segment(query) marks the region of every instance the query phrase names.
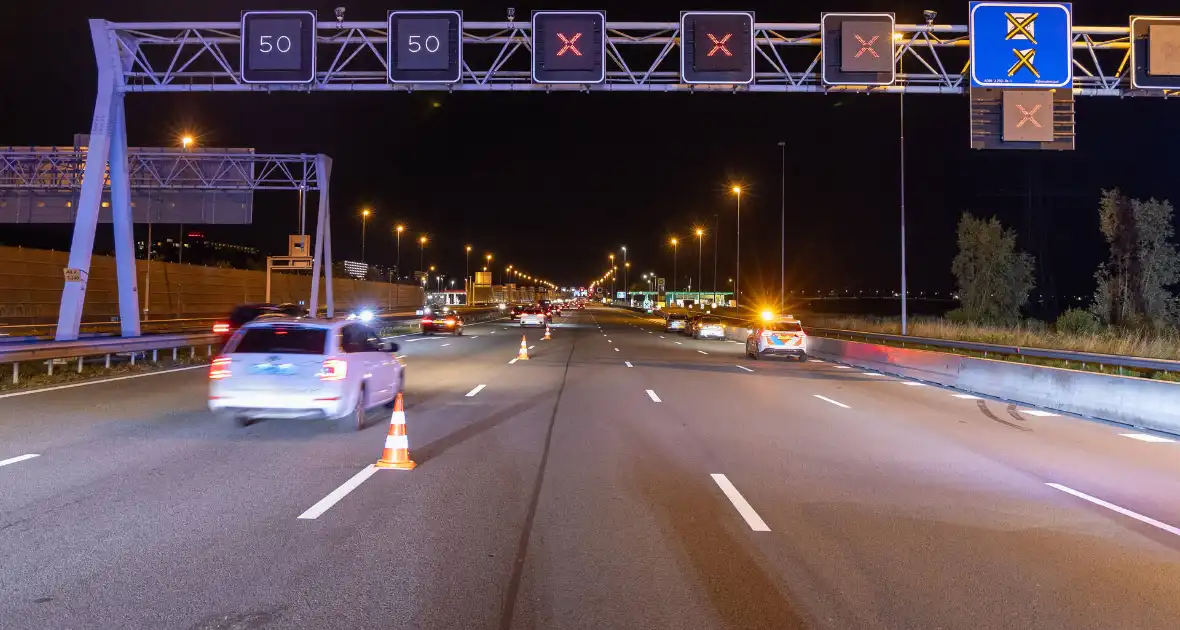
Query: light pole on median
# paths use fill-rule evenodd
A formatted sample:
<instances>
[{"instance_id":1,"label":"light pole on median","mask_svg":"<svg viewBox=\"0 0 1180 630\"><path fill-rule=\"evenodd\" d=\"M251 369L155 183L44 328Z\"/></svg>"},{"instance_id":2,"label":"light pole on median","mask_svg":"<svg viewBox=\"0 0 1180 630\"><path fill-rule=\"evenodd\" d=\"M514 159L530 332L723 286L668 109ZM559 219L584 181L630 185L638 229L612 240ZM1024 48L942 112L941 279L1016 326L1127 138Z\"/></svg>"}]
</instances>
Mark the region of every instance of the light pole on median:
<instances>
[{"instance_id":1,"label":"light pole on median","mask_svg":"<svg viewBox=\"0 0 1180 630\"><path fill-rule=\"evenodd\" d=\"M736 237L736 252L735 275L736 279L735 288L735 307L740 309L740 215L741 187L736 185L732 187L732 191L736 196L736 214L737 220Z\"/></svg>"},{"instance_id":2,"label":"light pole on median","mask_svg":"<svg viewBox=\"0 0 1180 630\"><path fill-rule=\"evenodd\" d=\"M427 236L423 235L419 237L420 253L420 262L419 271L424 271L424 249L425 245L428 241Z\"/></svg>"},{"instance_id":3,"label":"light pole on median","mask_svg":"<svg viewBox=\"0 0 1180 630\"><path fill-rule=\"evenodd\" d=\"M465 248L466 263L465 264L465 283L464 285L467 302L469 305L471 302L470 297L471 293L470 258L470 254L472 250L472 246L468 244Z\"/></svg>"},{"instance_id":4,"label":"light pole on median","mask_svg":"<svg viewBox=\"0 0 1180 630\"><path fill-rule=\"evenodd\" d=\"M700 228L696 228L695 233L698 238L698 277L697 275L698 292L703 291L703 240L704 229Z\"/></svg>"},{"instance_id":5,"label":"light pole on median","mask_svg":"<svg viewBox=\"0 0 1180 630\"><path fill-rule=\"evenodd\" d=\"M674 249L674 272L672 280L672 289L674 293L678 290L677 287L678 278L677 273L678 245L678 239L674 236L670 241L670 243Z\"/></svg>"},{"instance_id":6,"label":"light pole on median","mask_svg":"<svg viewBox=\"0 0 1180 630\"><path fill-rule=\"evenodd\" d=\"M786 144L783 140L777 143L780 148L782 156L781 161L781 219L780 246L781 250L780 257L780 311L785 310L785 192L786 188L785 165L786 158L785 151Z\"/></svg>"},{"instance_id":7,"label":"light pole on median","mask_svg":"<svg viewBox=\"0 0 1180 630\"><path fill-rule=\"evenodd\" d=\"M907 300L906 246L905 193L905 160L904 117L904 90L899 95L899 158L900 170L899 177L900 199L900 213L901 269L901 335L908 335ZM904 49L903 55L899 56L899 73L903 71L904 63ZM900 33L893 34L895 45L901 41L902 37Z\"/></svg>"},{"instance_id":8,"label":"light pole on median","mask_svg":"<svg viewBox=\"0 0 1180 630\"><path fill-rule=\"evenodd\" d=\"M397 249L397 262L395 266L395 270L400 282L400 242L401 236L405 228L404 225L398 224L395 229L396 233Z\"/></svg>"},{"instance_id":9,"label":"light pole on median","mask_svg":"<svg viewBox=\"0 0 1180 630\"><path fill-rule=\"evenodd\" d=\"M371 215L371 209L366 208L361 211L362 219L362 250L361 263L366 263L365 251L366 229L368 217Z\"/></svg>"},{"instance_id":10,"label":"light pole on median","mask_svg":"<svg viewBox=\"0 0 1180 630\"><path fill-rule=\"evenodd\" d=\"M626 246L622 246L621 249L623 253L624 261L624 290L628 305L630 304L629 293L629 262L627 262L627 250Z\"/></svg>"}]
</instances>

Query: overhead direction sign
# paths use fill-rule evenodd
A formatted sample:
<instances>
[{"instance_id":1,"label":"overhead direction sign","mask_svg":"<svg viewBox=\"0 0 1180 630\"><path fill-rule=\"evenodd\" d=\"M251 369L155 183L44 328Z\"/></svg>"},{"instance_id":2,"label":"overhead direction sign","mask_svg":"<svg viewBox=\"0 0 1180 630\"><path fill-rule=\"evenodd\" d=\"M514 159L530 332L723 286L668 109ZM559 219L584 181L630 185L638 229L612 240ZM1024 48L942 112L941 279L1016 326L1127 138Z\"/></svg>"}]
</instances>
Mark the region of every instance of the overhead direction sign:
<instances>
[{"instance_id":1,"label":"overhead direction sign","mask_svg":"<svg viewBox=\"0 0 1180 630\"><path fill-rule=\"evenodd\" d=\"M606 21L605 13L601 11L534 11L532 17L532 79L534 83L575 84L595 84L605 82Z\"/></svg>"},{"instance_id":2,"label":"overhead direction sign","mask_svg":"<svg viewBox=\"0 0 1180 630\"><path fill-rule=\"evenodd\" d=\"M896 68L894 38L895 16L891 13L824 13L821 18L821 80L828 85L890 85L896 81Z\"/></svg>"},{"instance_id":3,"label":"overhead direction sign","mask_svg":"<svg viewBox=\"0 0 1180 630\"><path fill-rule=\"evenodd\" d=\"M279 83L310 83L315 80L316 14L312 11L247 11L242 14L241 35L242 40L240 65L242 82L254 84Z\"/></svg>"},{"instance_id":4,"label":"overhead direction sign","mask_svg":"<svg viewBox=\"0 0 1180 630\"><path fill-rule=\"evenodd\" d=\"M388 18L387 61L389 80L394 83L458 83L462 77L462 14L457 11L389 11Z\"/></svg>"},{"instance_id":5,"label":"overhead direction sign","mask_svg":"<svg viewBox=\"0 0 1180 630\"><path fill-rule=\"evenodd\" d=\"M970 71L972 85L979 87L1016 88L1072 88L1072 9L1070 3L1032 3L983 1L970 3L969 14L970 48Z\"/></svg>"},{"instance_id":6,"label":"overhead direction sign","mask_svg":"<svg viewBox=\"0 0 1180 630\"><path fill-rule=\"evenodd\" d=\"M681 78L684 83L695 84L748 84L754 81L754 16L752 12L702 12L686 11L681 14L681 39L680 43L681 59Z\"/></svg>"},{"instance_id":7,"label":"overhead direction sign","mask_svg":"<svg viewBox=\"0 0 1180 630\"><path fill-rule=\"evenodd\" d=\"M1173 90L1180 89L1180 17L1132 16L1130 22L1131 56L1131 85L1133 89L1162 90Z\"/></svg>"}]
</instances>

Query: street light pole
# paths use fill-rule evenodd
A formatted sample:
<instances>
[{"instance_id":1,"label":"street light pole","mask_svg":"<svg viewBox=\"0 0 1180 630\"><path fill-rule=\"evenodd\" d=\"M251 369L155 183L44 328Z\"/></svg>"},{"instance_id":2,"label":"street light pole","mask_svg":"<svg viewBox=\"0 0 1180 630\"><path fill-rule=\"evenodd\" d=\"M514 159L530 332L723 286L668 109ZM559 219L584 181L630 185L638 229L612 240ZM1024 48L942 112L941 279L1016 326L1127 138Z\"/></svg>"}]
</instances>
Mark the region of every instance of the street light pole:
<instances>
[{"instance_id":1,"label":"street light pole","mask_svg":"<svg viewBox=\"0 0 1180 630\"><path fill-rule=\"evenodd\" d=\"M777 143L781 150L781 221L780 244L781 251L780 256L780 311L785 309L785 194L786 188L785 165L785 141L781 141Z\"/></svg>"},{"instance_id":2,"label":"street light pole","mask_svg":"<svg viewBox=\"0 0 1180 630\"><path fill-rule=\"evenodd\" d=\"M422 235L419 239L420 249L420 267L418 271L424 271L424 247L427 241L427 237Z\"/></svg>"},{"instance_id":3,"label":"street light pole","mask_svg":"<svg viewBox=\"0 0 1180 630\"><path fill-rule=\"evenodd\" d=\"M700 228L696 229L696 234L698 237L698 277L697 275L698 292L703 291L703 235L704 231Z\"/></svg>"},{"instance_id":4,"label":"street light pole","mask_svg":"<svg viewBox=\"0 0 1180 630\"><path fill-rule=\"evenodd\" d=\"M900 200L900 218L901 264L901 335L908 335L907 298L906 249L905 189L905 164L904 109L904 90L899 95L899 118L900 172L899 176ZM903 71L904 63L904 55L899 58L899 73ZM894 36L900 40L900 33Z\"/></svg>"},{"instance_id":5,"label":"street light pole","mask_svg":"<svg viewBox=\"0 0 1180 630\"><path fill-rule=\"evenodd\" d=\"M718 259L719 225L719 214L715 214L714 263L713 293L715 301L717 296Z\"/></svg>"},{"instance_id":6,"label":"street light pole","mask_svg":"<svg viewBox=\"0 0 1180 630\"><path fill-rule=\"evenodd\" d=\"M677 287L678 279L677 263L678 257L678 238L672 238L671 243L674 248L674 272L672 282L672 289L674 293L678 291Z\"/></svg>"},{"instance_id":7,"label":"street light pole","mask_svg":"<svg viewBox=\"0 0 1180 630\"><path fill-rule=\"evenodd\" d=\"M365 248L367 219L372 212L367 208L362 211L362 251L361 262L366 263Z\"/></svg>"},{"instance_id":8,"label":"street light pole","mask_svg":"<svg viewBox=\"0 0 1180 630\"><path fill-rule=\"evenodd\" d=\"M629 264L627 260L627 249L625 245L621 247L624 257L624 286L625 298L627 302L630 306L629 291Z\"/></svg>"},{"instance_id":9,"label":"street light pole","mask_svg":"<svg viewBox=\"0 0 1180 630\"><path fill-rule=\"evenodd\" d=\"M468 245L465 248L466 263L465 264L465 282L464 286L466 299L469 305L471 302L471 288L470 263L470 254L472 250L472 246Z\"/></svg>"},{"instance_id":10,"label":"street light pole","mask_svg":"<svg viewBox=\"0 0 1180 630\"><path fill-rule=\"evenodd\" d=\"M399 283L400 281L400 239L405 226L399 224L396 228L397 252L397 262L395 268L398 278Z\"/></svg>"},{"instance_id":11,"label":"street light pole","mask_svg":"<svg viewBox=\"0 0 1180 630\"><path fill-rule=\"evenodd\" d=\"M737 234L735 274L736 281L735 284L735 306L740 307L740 212L741 190L741 186L734 186L732 190L737 197L736 215L737 217L737 226L736 230Z\"/></svg>"}]
</instances>

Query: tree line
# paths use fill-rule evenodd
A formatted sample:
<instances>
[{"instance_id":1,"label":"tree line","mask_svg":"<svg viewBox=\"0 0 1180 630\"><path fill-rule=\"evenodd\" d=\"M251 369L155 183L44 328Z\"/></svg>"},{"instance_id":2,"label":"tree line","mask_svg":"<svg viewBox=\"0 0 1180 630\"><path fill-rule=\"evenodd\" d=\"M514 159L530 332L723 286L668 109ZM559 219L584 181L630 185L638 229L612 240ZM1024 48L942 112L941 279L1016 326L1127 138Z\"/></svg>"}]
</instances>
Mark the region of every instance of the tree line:
<instances>
[{"instance_id":1,"label":"tree line","mask_svg":"<svg viewBox=\"0 0 1180 630\"><path fill-rule=\"evenodd\" d=\"M1100 228L1109 248L1109 257L1095 272L1097 287L1092 303L1087 309L1071 309L1059 316L1057 329L1072 332L1092 331L1102 324L1124 328L1167 328L1180 326L1180 303L1174 291L1180 280L1180 252L1174 242L1173 207L1169 201L1134 199L1115 189L1103 191L1099 207ZM961 307L947 315L952 319L999 325L1016 323L1034 285L1034 256L1017 249L1016 232L1003 226L997 218L983 219L964 212L957 227L958 253L952 263L952 272L956 279Z\"/></svg>"}]
</instances>

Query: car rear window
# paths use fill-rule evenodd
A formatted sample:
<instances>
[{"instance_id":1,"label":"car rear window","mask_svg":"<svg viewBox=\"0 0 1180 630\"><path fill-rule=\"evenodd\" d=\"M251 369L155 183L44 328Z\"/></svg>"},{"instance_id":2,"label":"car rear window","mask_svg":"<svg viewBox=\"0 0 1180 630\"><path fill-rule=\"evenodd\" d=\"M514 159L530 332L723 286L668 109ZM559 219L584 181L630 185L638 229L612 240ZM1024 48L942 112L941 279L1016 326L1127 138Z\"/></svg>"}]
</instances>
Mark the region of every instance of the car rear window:
<instances>
[{"instance_id":1,"label":"car rear window","mask_svg":"<svg viewBox=\"0 0 1180 630\"><path fill-rule=\"evenodd\" d=\"M719 318L709 317L701 318L700 323L703 325L718 325L722 323Z\"/></svg>"},{"instance_id":2,"label":"car rear window","mask_svg":"<svg viewBox=\"0 0 1180 630\"><path fill-rule=\"evenodd\" d=\"M766 329L771 331L788 332L802 332L802 325L798 322L774 322L767 325Z\"/></svg>"},{"instance_id":3,"label":"car rear window","mask_svg":"<svg viewBox=\"0 0 1180 630\"><path fill-rule=\"evenodd\" d=\"M683 314L678 314L672 313L674 314L669 314L669 320L686 320L687 316Z\"/></svg>"},{"instance_id":4,"label":"car rear window","mask_svg":"<svg viewBox=\"0 0 1180 630\"><path fill-rule=\"evenodd\" d=\"M327 330L322 328L302 326L264 326L245 329L235 348L230 352L239 353L309 354L323 354L325 350Z\"/></svg>"}]
</instances>

